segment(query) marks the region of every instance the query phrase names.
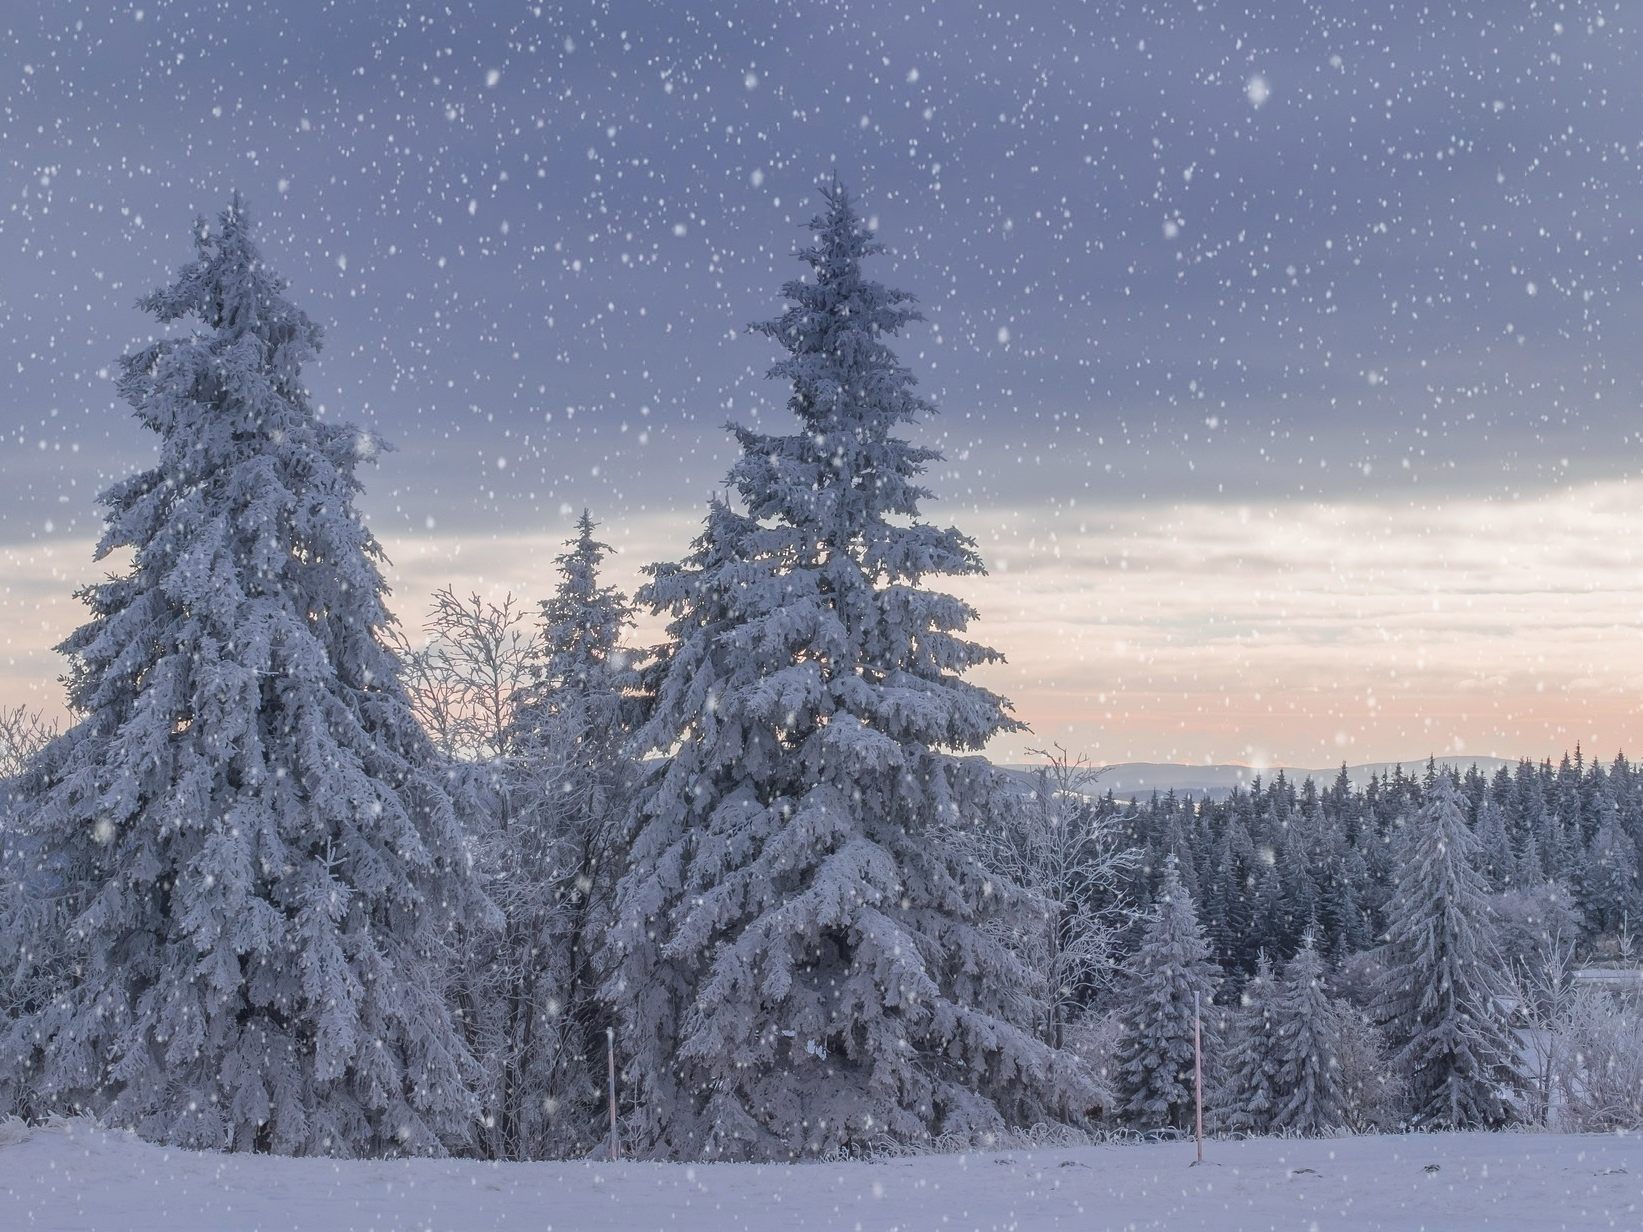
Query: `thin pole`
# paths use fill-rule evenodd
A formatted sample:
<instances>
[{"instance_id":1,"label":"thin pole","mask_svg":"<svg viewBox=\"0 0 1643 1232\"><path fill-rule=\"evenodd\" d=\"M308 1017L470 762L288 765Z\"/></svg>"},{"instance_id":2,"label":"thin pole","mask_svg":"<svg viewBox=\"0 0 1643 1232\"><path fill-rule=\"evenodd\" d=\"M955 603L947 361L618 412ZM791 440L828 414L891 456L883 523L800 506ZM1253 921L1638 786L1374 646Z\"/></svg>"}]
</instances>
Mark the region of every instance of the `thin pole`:
<instances>
[{"instance_id":1,"label":"thin pole","mask_svg":"<svg viewBox=\"0 0 1643 1232\"><path fill-rule=\"evenodd\" d=\"M614 1161L620 1158L621 1151L618 1133L616 1089L616 1072L614 1052L614 1027L606 1026L607 1042L609 1126L609 1158Z\"/></svg>"},{"instance_id":2,"label":"thin pole","mask_svg":"<svg viewBox=\"0 0 1643 1232\"><path fill-rule=\"evenodd\" d=\"M1203 1164L1203 1082L1200 995L1196 990L1194 996L1194 1038L1196 1137L1196 1164Z\"/></svg>"}]
</instances>

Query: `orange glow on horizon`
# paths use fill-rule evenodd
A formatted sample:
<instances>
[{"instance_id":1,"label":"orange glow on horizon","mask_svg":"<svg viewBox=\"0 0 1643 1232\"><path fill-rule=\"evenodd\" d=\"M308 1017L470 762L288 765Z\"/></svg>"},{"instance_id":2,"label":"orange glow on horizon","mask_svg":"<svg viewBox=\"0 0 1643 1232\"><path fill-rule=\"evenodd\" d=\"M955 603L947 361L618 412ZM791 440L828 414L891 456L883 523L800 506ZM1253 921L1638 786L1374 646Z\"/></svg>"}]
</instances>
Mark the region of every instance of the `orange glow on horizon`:
<instances>
[{"instance_id":1,"label":"orange glow on horizon","mask_svg":"<svg viewBox=\"0 0 1643 1232\"><path fill-rule=\"evenodd\" d=\"M1034 733L1000 742L991 752L1010 761L1053 739L1094 761L1223 762L1314 767L1439 756L1555 757L1579 743L1601 759L1643 747L1643 576L1633 544L1634 492L1625 482L1606 482L1508 502L1461 499L1400 506L1337 503L963 511L937 504L932 517L952 520L977 537L992 574L951 586L983 614L973 633L1008 657L977 678L1008 696ZM0 615L7 629L0 699L62 710L55 646L84 616L70 592L98 572L88 540L1 548ZM429 592L448 583L486 593L511 589L534 604L553 585L553 561L571 524L568 515L537 533L493 537L420 534L387 537L395 610L414 630ZM610 580L631 590L644 563L679 554L697 526L695 514L609 520L600 533L617 547ZM646 619L637 638L657 641L661 623Z\"/></svg>"}]
</instances>

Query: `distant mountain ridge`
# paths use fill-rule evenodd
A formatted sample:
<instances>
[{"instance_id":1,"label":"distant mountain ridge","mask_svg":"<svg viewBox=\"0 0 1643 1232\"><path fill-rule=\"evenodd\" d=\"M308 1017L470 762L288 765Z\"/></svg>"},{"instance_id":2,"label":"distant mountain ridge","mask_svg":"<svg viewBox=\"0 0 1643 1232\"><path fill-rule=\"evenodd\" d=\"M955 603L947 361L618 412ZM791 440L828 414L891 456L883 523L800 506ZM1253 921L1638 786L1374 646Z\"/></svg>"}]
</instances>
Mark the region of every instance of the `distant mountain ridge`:
<instances>
[{"instance_id":1,"label":"distant mountain ridge","mask_svg":"<svg viewBox=\"0 0 1643 1232\"><path fill-rule=\"evenodd\" d=\"M1233 764L1196 765L1169 763L1130 762L1108 766L1091 787L1091 794L1105 795L1109 789L1120 799L1170 792L1219 799L1231 794L1235 788L1247 788L1258 778L1268 784L1280 771L1297 786L1310 777L1323 789L1333 783L1340 770L1339 765L1320 769L1284 766L1251 767ZM1354 785L1361 787L1374 775L1384 777L1400 764L1408 776L1424 773L1427 755L1401 762L1388 761L1347 766L1347 774ZM1452 767L1463 773L1473 765L1490 776L1501 766L1515 766L1516 760L1489 756L1437 757L1439 767ZM1031 764L1014 764L1001 767L1015 773L1029 774L1037 767Z\"/></svg>"}]
</instances>

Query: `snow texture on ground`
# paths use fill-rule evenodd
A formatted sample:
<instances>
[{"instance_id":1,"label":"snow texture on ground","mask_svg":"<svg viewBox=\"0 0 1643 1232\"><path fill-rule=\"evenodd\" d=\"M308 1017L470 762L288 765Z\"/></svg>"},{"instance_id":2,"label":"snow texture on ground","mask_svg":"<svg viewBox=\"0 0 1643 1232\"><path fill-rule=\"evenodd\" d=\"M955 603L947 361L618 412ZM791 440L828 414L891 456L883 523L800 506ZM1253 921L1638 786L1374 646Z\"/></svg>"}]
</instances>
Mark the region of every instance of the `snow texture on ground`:
<instances>
[{"instance_id":1,"label":"snow texture on ground","mask_svg":"<svg viewBox=\"0 0 1643 1232\"><path fill-rule=\"evenodd\" d=\"M1643 1137L1452 1134L1208 1144L1209 1165L1191 1168L1192 1145L1176 1143L921 1157L873 1163L781 1165L672 1165L629 1163L488 1164L464 1161L349 1162L191 1153L148 1146L127 1135L70 1123L0 1145L0 1230L66 1232L233 1232L529 1229L533 1232L731 1232L769 1229L778 1232L919 1232L1160 1229L1435 1232L1643 1229Z\"/></svg>"}]
</instances>

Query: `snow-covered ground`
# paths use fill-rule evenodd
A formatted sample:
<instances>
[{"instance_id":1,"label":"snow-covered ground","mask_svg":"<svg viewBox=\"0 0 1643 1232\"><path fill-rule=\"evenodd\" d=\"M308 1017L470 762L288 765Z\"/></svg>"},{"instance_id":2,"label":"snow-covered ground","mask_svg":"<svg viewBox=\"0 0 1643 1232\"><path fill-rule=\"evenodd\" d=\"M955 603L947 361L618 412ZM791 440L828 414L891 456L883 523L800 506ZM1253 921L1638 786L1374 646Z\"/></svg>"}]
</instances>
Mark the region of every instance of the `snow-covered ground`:
<instances>
[{"instance_id":1,"label":"snow-covered ground","mask_svg":"<svg viewBox=\"0 0 1643 1232\"><path fill-rule=\"evenodd\" d=\"M0 1229L108 1232L478 1230L720 1232L916 1232L1159 1229L1433 1232L1643 1229L1643 1137L1460 1134L1301 1141L1260 1140L1209 1144L1210 1166L1193 1169L1191 1144L1158 1144L1016 1152L996 1151L834 1165L485 1164L461 1161L349 1162L200 1154L154 1148L125 1135L72 1124L0 1146Z\"/></svg>"}]
</instances>

